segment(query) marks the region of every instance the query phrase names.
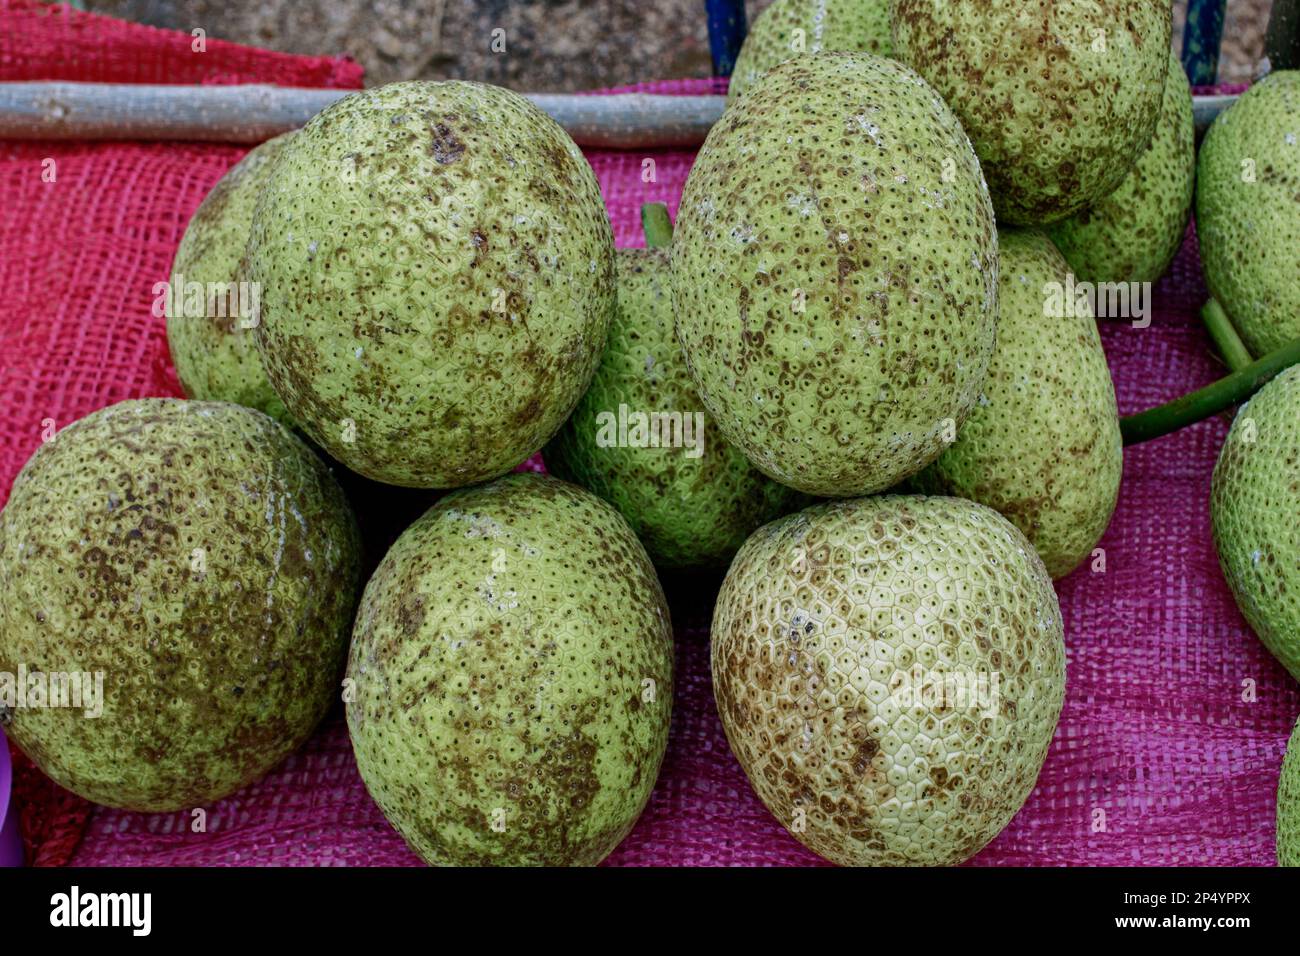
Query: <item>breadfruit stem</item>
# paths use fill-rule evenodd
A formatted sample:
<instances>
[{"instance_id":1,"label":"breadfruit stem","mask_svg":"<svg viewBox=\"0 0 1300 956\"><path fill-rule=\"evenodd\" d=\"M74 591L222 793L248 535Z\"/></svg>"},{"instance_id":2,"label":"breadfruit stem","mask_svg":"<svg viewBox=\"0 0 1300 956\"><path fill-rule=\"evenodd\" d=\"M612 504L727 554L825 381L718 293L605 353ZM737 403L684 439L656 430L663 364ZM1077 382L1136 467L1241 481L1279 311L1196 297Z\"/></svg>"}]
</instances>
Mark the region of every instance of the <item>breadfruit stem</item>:
<instances>
[{"instance_id":1,"label":"breadfruit stem","mask_svg":"<svg viewBox=\"0 0 1300 956\"><path fill-rule=\"evenodd\" d=\"M660 248L670 245L673 233L673 226L666 205L661 202L643 204L641 211L641 217L647 248Z\"/></svg>"},{"instance_id":2,"label":"breadfruit stem","mask_svg":"<svg viewBox=\"0 0 1300 956\"><path fill-rule=\"evenodd\" d=\"M1254 360L1241 340L1226 313L1216 299L1210 298L1202 308L1201 315L1209 333L1222 358L1230 371L1236 372L1250 365Z\"/></svg>"},{"instance_id":3,"label":"breadfruit stem","mask_svg":"<svg viewBox=\"0 0 1300 956\"><path fill-rule=\"evenodd\" d=\"M1133 445L1168 434L1212 416L1246 399L1279 373L1300 361L1300 338L1208 386L1161 406L1121 419L1120 424L1124 445Z\"/></svg>"}]
</instances>

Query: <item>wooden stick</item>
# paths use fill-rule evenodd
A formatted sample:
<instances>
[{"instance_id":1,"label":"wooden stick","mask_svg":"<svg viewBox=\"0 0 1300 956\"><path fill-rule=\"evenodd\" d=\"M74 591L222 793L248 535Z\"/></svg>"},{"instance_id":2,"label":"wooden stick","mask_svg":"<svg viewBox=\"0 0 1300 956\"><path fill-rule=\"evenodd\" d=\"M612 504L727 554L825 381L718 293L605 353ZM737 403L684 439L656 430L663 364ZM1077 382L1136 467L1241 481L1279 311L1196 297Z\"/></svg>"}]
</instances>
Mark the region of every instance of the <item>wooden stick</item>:
<instances>
[{"instance_id":1,"label":"wooden stick","mask_svg":"<svg viewBox=\"0 0 1300 956\"><path fill-rule=\"evenodd\" d=\"M1193 97L1193 107L1195 130L1198 136L1203 135L1217 116L1231 106L1238 98L1237 94L1215 94L1213 95L1197 95Z\"/></svg>"},{"instance_id":2,"label":"wooden stick","mask_svg":"<svg viewBox=\"0 0 1300 956\"><path fill-rule=\"evenodd\" d=\"M0 139L79 140L195 140L255 144L302 125L323 108L354 91L294 88L263 85L205 86L36 82L0 82ZM555 118L580 145L611 148L697 147L722 112L724 97L704 96L526 94L535 104Z\"/></svg>"},{"instance_id":3,"label":"wooden stick","mask_svg":"<svg viewBox=\"0 0 1300 956\"><path fill-rule=\"evenodd\" d=\"M0 82L0 140L190 140L256 144L303 124L323 108L354 91L307 89L264 85L208 86L79 83L71 82ZM524 94L558 121L581 146L610 148L698 148L713 123L721 116L726 99L721 96L669 96L633 93L602 96L563 94ZM1193 99L1197 131L1203 133L1215 116L1233 102L1236 96L1198 96Z\"/></svg>"}]
</instances>

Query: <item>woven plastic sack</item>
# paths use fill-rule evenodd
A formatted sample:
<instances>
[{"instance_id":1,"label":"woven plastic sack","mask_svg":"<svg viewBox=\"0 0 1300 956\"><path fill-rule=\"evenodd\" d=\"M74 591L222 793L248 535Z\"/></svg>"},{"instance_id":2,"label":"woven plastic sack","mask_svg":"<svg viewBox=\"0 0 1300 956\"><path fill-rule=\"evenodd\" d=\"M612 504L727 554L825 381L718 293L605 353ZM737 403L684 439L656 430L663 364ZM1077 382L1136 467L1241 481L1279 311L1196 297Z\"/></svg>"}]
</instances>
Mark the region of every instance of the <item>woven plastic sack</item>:
<instances>
[{"instance_id":1,"label":"woven plastic sack","mask_svg":"<svg viewBox=\"0 0 1300 956\"><path fill-rule=\"evenodd\" d=\"M1272 864L1274 856L1273 815L1279 764L1300 703L1296 684L1261 647L1239 615L1218 570L1208 519L1209 477L1228 422L1225 416L1128 451L1118 510L1104 541L1105 572L1085 567L1059 584L1069 661L1066 707L1037 788L1007 830L973 861L977 865ZM165 277L186 221L205 193L243 150L170 144L123 146L0 145L0 281L8 293L0 303L0 414L0 495L37 445L44 418L63 424L111 402L136 396L177 394L160 321L149 314L151 284ZM190 814L141 814L94 808L72 864L297 865L413 864L417 861L370 800L358 776L341 716L335 712L304 748L260 782L208 808L205 833L192 832ZM613 865L776 865L820 863L789 836L760 804L728 748L711 698L707 635L712 592L674 590L678 684L668 756L649 806L636 828L607 862ZM1101 330L1123 412L1158 404L1221 375L1195 313L1205 297L1193 234L1156 292L1151 328L1108 323ZM662 200L675 212L692 154L589 151L620 245L640 245L639 207ZM49 818L61 836L44 850L45 862L63 862L85 809L27 767L24 819ZM286 82L294 59L248 62L246 80ZM152 31L155 49L132 33L133 59L167 61L174 35ZM75 188L42 191L33 168L44 155L59 158L60 181ZM709 80L637 86L648 93L716 92ZM14 4L0 0L0 29L12 25ZM654 158L654 181L642 181L645 158ZM14 70L0 49L0 77Z\"/></svg>"}]
</instances>

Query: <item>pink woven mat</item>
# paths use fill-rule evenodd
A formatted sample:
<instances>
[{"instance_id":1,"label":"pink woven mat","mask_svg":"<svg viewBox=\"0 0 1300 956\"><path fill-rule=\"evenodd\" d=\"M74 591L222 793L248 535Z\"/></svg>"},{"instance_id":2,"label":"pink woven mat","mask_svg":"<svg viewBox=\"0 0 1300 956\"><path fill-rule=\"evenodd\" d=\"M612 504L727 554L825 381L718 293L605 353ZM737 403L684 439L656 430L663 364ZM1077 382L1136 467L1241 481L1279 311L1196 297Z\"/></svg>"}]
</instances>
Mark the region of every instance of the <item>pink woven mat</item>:
<instances>
[{"instance_id":1,"label":"pink woven mat","mask_svg":"<svg viewBox=\"0 0 1300 956\"><path fill-rule=\"evenodd\" d=\"M1223 418L1127 451L1119 507L1105 540L1106 572L1082 569L1059 585L1069 659L1066 707L1037 789L1007 830L973 861L977 864L1272 864L1275 786L1286 741L1300 706L1298 687L1257 642L1239 615L1219 572L1208 523L1208 479L1228 422ZM103 405L134 396L177 394L161 320L150 315L151 285L164 278L188 218L212 184L243 154L240 148L170 144L0 144L0 357L0 499L39 441L43 418L63 425ZM264 780L207 809L206 833L190 833L190 814L139 814L96 808L72 862L79 865L410 864L418 862L379 813L359 780L341 717L335 713L305 747ZM758 802L726 744L712 703L707 646L708 594L677 594L678 687L669 752L650 805L635 830L609 860L612 865L775 865L820 862L789 837ZM1150 329L1107 324L1102 335L1124 413L1157 404L1221 375L1195 313L1205 296L1193 235L1155 293L1156 313ZM664 200L674 212L692 157L684 152L622 153L589 151L620 245L640 245L639 205ZM287 66L238 53L242 81L273 78ZM688 81L640 86L650 92L711 93L711 81ZM17 69L14 48L0 40L0 79L38 78ZM0 35L16 10L32 17L30 2L0 0ZM58 159L59 187L41 183L41 160ZM646 157L654 159L655 182L641 181ZM146 44L132 48L137 59L156 54Z\"/></svg>"}]
</instances>

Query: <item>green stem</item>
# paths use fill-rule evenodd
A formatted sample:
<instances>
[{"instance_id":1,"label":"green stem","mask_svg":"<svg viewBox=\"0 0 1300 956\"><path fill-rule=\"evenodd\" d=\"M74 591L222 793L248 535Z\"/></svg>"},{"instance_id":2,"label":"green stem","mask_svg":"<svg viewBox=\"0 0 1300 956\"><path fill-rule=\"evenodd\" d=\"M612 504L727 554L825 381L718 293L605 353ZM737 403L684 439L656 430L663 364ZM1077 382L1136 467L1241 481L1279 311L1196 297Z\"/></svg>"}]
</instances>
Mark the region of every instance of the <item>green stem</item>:
<instances>
[{"instance_id":1,"label":"green stem","mask_svg":"<svg viewBox=\"0 0 1300 956\"><path fill-rule=\"evenodd\" d=\"M647 248L660 248L670 245L673 233L673 225L669 216L668 209L663 202L643 204L641 211L643 230L645 235Z\"/></svg>"},{"instance_id":2,"label":"green stem","mask_svg":"<svg viewBox=\"0 0 1300 956\"><path fill-rule=\"evenodd\" d=\"M1125 445L1132 445L1165 435L1219 413L1249 397L1277 374L1300 361L1300 338L1239 370L1201 389L1161 406L1121 419L1120 424Z\"/></svg>"},{"instance_id":3,"label":"green stem","mask_svg":"<svg viewBox=\"0 0 1300 956\"><path fill-rule=\"evenodd\" d=\"M1230 371L1235 372L1245 368L1254 361L1250 353L1242 342L1226 313L1216 299L1210 298L1202 308L1201 315L1208 331L1222 358Z\"/></svg>"}]
</instances>

